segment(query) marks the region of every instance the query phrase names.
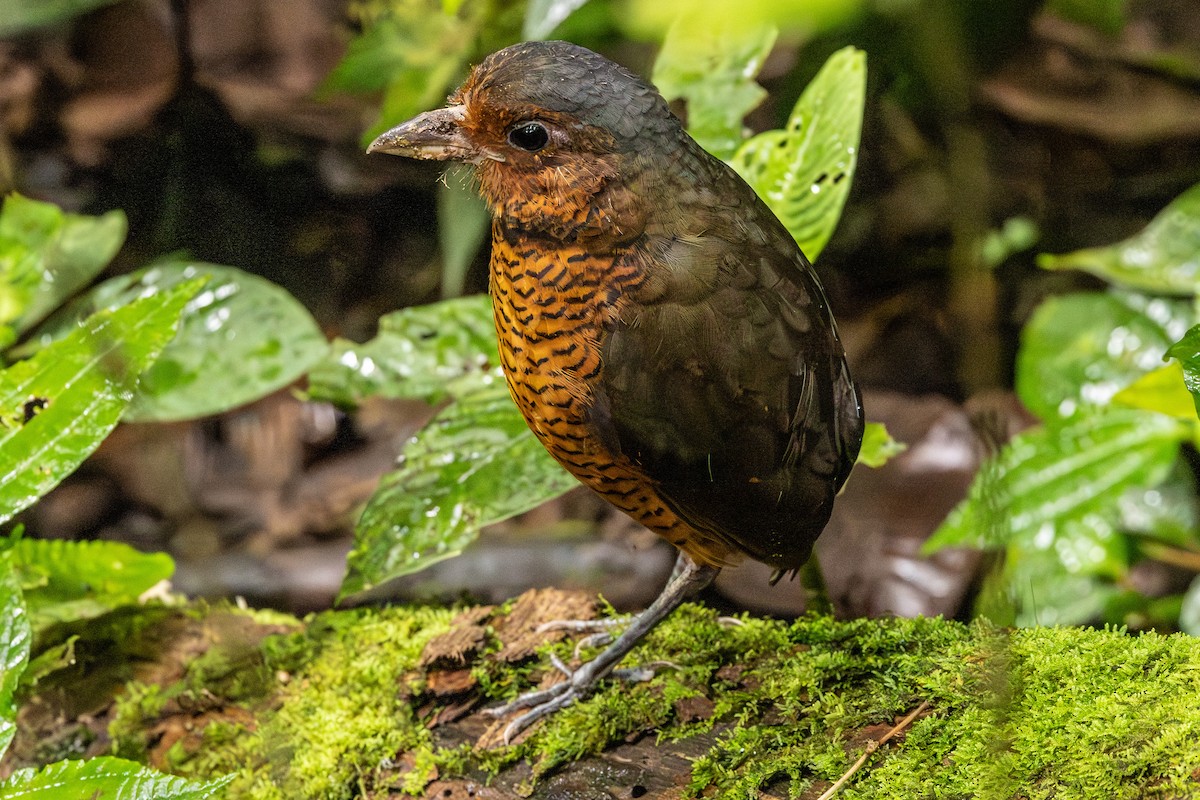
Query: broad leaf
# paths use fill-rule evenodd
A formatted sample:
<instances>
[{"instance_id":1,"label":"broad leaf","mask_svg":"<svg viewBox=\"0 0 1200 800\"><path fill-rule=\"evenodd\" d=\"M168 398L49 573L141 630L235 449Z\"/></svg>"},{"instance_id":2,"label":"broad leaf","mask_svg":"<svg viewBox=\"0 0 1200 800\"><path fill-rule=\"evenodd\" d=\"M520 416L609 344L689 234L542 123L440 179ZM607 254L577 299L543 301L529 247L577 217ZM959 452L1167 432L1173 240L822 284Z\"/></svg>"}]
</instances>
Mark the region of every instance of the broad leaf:
<instances>
[{"instance_id":1,"label":"broad leaf","mask_svg":"<svg viewBox=\"0 0 1200 800\"><path fill-rule=\"evenodd\" d=\"M785 128L765 132L746 141L729 162L763 199L786 226L810 260L816 260L835 228L847 197L857 161L865 96L866 70L865 55L850 46L833 54L799 99Z\"/></svg>"},{"instance_id":2,"label":"broad leaf","mask_svg":"<svg viewBox=\"0 0 1200 800\"><path fill-rule=\"evenodd\" d=\"M452 403L410 441L397 470L384 477L358 523L355 547L347 558L347 575L339 596L344 599L456 555L477 538L480 528L527 510L578 485L574 478L553 461L527 427L502 383Z\"/></svg>"},{"instance_id":3,"label":"broad leaf","mask_svg":"<svg viewBox=\"0 0 1200 800\"><path fill-rule=\"evenodd\" d=\"M1042 254L1037 261L1040 266L1050 269L1076 269L1088 272L1110 281L1157 293L1193 295L1200 292L1200 183L1178 197L1165 208L1138 234L1122 242L1110 246L1090 248L1063 255Z\"/></svg>"},{"instance_id":4,"label":"broad leaf","mask_svg":"<svg viewBox=\"0 0 1200 800\"><path fill-rule=\"evenodd\" d=\"M34 357L0 372L0 521L7 520L45 494L76 468L96 448L116 424L134 397L138 377L154 360L173 337L184 306L197 292L205 281L193 279L154 296L139 299L119 309L96 312L66 337L43 348Z\"/></svg>"},{"instance_id":5,"label":"broad leaf","mask_svg":"<svg viewBox=\"0 0 1200 800\"><path fill-rule=\"evenodd\" d=\"M654 66L652 81L668 101L683 97L687 102L688 133L707 151L718 158L729 159L743 141L743 120L747 113L760 104L767 92L754 80L773 45L777 32L773 26L762 26L735 33L727 30L718 33L689 22L692 18L682 17L670 29Z\"/></svg>"},{"instance_id":6,"label":"broad leaf","mask_svg":"<svg viewBox=\"0 0 1200 800\"><path fill-rule=\"evenodd\" d=\"M949 546L1005 546L1013 542L1042 549L1056 546L1058 537L1071 535L1071 527L1092 515L1115 519L1119 499L1129 490L1158 486L1174 466L1181 441L1189 436L1189 426L1167 416L1150 412L1114 408L1083 415L1054 426L1035 427L1018 435L979 473L966 498L926 543L926 552Z\"/></svg>"},{"instance_id":7,"label":"broad leaf","mask_svg":"<svg viewBox=\"0 0 1200 800\"><path fill-rule=\"evenodd\" d=\"M32 641L32 630L22 595L20 585L14 569L12 554L6 549L0 549L0 757L5 753L15 734L16 705L14 695L29 658Z\"/></svg>"},{"instance_id":8,"label":"broad leaf","mask_svg":"<svg viewBox=\"0 0 1200 800\"><path fill-rule=\"evenodd\" d=\"M6 198L0 217L0 324L11 326L16 335L24 332L85 285L107 265L123 243L126 232L126 219L120 211L113 211L99 217L68 214L52 204L31 200L15 194Z\"/></svg>"},{"instance_id":9,"label":"broad leaf","mask_svg":"<svg viewBox=\"0 0 1200 800\"><path fill-rule=\"evenodd\" d=\"M109 541L73 541L20 539L10 547L25 595L27 607L38 628L52 622L92 618L121 606L136 603L142 594L173 575L174 563L166 553L142 553L124 543Z\"/></svg>"},{"instance_id":10,"label":"broad leaf","mask_svg":"<svg viewBox=\"0 0 1200 800\"><path fill-rule=\"evenodd\" d=\"M1128 407L1158 412L1189 421L1196 421L1197 413L1192 396L1185 386L1183 368L1179 362L1173 362L1165 366L1144 374L1130 385L1117 392L1112 399L1114 403Z\"/></svg>"},{"instance_id":11,"label":"broad leaf","mask_svg":"<svg viewBox=\"0 0 1200 800\"><path fill-rule=\"evenodd\" d=\"M858 457L857 462L869 467L876 468L884 465L891 459L903 452L907 449L907 445L893 439L882 423L866 422L862 443Z\"/></svg>"},{"instance_id":12,"label":"broad leaf","mask_svg":"<svg viewBox=\"0 0 1200 800\"><path fill-rule=\"evenodd\" d=\"M155 296L202 276L210 281L187 305L178 335L142 379L138 396L124 417L128 421L176 421L218 413L257 399L292 383L328 354L329 344L309 312L284 289L262 278L234 268L203 263L166 263L108 280L55 315L36 333L39 344L54 339L80 318L99 309L117 308L136 297Z\"/></svg>"},{"instance_id":13,"label":"broad leaf","mask_svg":"<svg viewBox=\"0 0 1200 800\"><path fill-rule=\"evenodd\" d=\"M1151 300L1133 294L1097 293L1078 293L1045 300L1022 331L1016 371L1016 390L1027 409L1046 421L1074 416L1082 407L1107 404L1114 395L1146 374L1161 367L1164 354L1195 316L1188 303L1160 298Z\"/></svg>"},{"instance_id":14,"label":"broad leaf","mask_svg":"<svg viewBox=\"0 0 1200 800\"><path fill-rule=\"evenodd\" d=\"M457 165L449 169L438 191L438 234L443 263L442 278L442 297L453 298L462 295L467 272L482 244L490 224L490 213L471 185L471 171L468 167Z\"/></svg>"},{"instance_id":15,"label":"broad leaf","mask_svg":"<svg viewBox=\"0 0 1200 800\"><path fill-rule=\"evenodd\" d=\"M312 369L309 378L309 394L314 397L348 406L356 405L366 397L376 395L392 398L410 398L436 402L448 396L461 396L504 381L498 362L496 339L489 298L484 294L400 310L380 319L378 336L364 344L335 340L331 356Z\"/></svg>"},{"instance_id":16,"label":"broad leaf","mask_svg":"<svg viewBox=\"0 0 1200 800\"><path fill-rule=\"evenodd\" d=\"M573 13L585 4L588 0L529 0L526 8L522 31L522 38L526 40L541 40L546 38L563 22Z\"/></svg>"},{"instance_id":17,"label":"broad leaf","mask_svg":"<svg viewBox=\"0 0 1200 800\"><path fill-rule=\"evenodd\" d=\"M0 800L82 800L93 798L108 800L213 800L224 796L224 789L233 779L233 775L206 781L193 781L162 773L132 761L112 757L102 756L88 760L71 760L54 763L40 770L28 769L18 770L0 786Z\"/></svg>"},{"instance_id":18,"label":"broad leaf","mask_svg":"<svg viewBox=\"0 0 1200 800\"><path fill-rule=\"evenodd\" d=\"M1178 360L1182 368L1184 385L1192 397L1195 410L1200 414L1200 324L1188 330L1180 340L1171 345L1167 351L1167 356Z\"/></svg>"}]
</instances>

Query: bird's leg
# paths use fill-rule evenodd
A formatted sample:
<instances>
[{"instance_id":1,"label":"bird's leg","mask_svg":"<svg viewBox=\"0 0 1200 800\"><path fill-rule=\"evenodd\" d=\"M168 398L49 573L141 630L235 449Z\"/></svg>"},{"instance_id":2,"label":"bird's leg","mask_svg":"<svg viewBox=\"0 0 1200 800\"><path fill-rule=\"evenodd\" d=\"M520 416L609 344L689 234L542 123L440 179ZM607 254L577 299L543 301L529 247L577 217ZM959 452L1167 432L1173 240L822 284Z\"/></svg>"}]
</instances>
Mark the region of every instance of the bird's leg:
<instances>
[{"instance_id":1,"label":"bird's leg","mask_svg":"<svg viewBox=\"0 0 1200 800\"><path fill-rule=\"evenodd\" d=\"M568 675L567 680L546 689L530 692L501 707L488 711L491 715L499 717L520 709L531 709L509 723L504 732L504 743L509 743L514 736L541 718L567 706L591 692L597 682L612 673L617 664L633 649L644 636L683 602L709 585L719 572L719 567L700 565L681 553L671 580L651 605L633 619L628 628L601 653L572 672L559 662L555 666Z\"/></svg>"}]
</instances>

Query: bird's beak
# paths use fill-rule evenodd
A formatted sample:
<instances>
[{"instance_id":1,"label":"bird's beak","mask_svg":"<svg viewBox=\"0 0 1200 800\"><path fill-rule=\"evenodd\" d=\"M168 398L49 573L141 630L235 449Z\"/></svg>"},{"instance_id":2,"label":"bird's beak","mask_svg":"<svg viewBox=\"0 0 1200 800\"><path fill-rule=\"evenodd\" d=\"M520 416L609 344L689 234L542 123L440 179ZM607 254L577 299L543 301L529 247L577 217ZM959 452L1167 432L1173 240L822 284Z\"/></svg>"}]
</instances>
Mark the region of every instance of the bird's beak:
<instances>
[{"instance_id":1,"label":"bird's beak","mask_svg":"<svg viewBox=\"0 0 1200 800\"><path fill-rule=\"evenodd\" d=\"M465 116L464 105L451 105L446 107L424 113L380 135L367 147L367 153L379 152L427 160L458 160L472 162L478 160L479 152L468 139L460 124Z\"/></svg>"}]
</instances>

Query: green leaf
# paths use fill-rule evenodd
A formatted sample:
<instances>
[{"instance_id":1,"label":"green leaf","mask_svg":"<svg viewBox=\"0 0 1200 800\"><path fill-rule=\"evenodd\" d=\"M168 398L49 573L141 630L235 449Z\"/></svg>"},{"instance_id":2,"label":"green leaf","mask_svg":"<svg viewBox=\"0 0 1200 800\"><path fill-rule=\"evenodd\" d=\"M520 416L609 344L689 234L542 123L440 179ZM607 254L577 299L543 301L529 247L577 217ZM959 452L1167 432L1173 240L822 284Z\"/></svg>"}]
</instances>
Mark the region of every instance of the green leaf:
<instances>
[{"instance_id":1,"label":"green leaf","mask_svg":"<svg viewBox=\"0 0 1200 800\"><path fill-rule=\"evenodd\" d=\"M799 99L785 128L765 132L746 141L729 162L753 188L787 227L806 255L815 261L830 237L840 217L856 167L865 97L866 59L861 51L848 46L832 55Z\"/></svg>"},{"instance_id":2,"label":"green leaf","mask_svg":"<svg viewBox=\"0 0 1200 800\"><path fill-rule=\"evenodd\" d=\"M90 281L109 263L124 241L127 221L119 210L97 217L67 214L52 204L31 200L15 194L6 198L0 217L0 323L10 325L18 335L25 331Z\"/></svg>"},{"instance_id":3,"label":"green leaf","mask_svg":"<svg viewBox=\"0 0 1200 800\"><path fill-rule=\"evenodd\" d=\"M0 373L0 521L7 520L45 494L69 474L93 451L114 427L133 398L139 375L151 364L174 335L185 304L198 292L204 280L188 281L158 295L139 299L121 308L96 312L66 337L47 346L30 359L14 365Z\"/></svg>"},{"instance_id":4,"label":"green leaf","mask_svg":"<svg viewBox=\"0 0 1200 800\"><path fill-rule=\"evenodd\" d=\"M38 770L30 769L18 770L0 786L0 800L82 800L102 798L106 800L208 800L222 797L224 788L233 780L233 775L206 781L194 781L161 773L132 761L112 757L102 756L85 761L77 760L61 761Z\"/></svg>"},{"instance_id":5,"label":"green leaf","mask_svg":"<svg viewBox=\"0 0 1200 800\"><path fill-rule=\"evenodd\" d=\"M389 580L408 574L458 554L475 539L482 527L527 510L578 485L575 479L553 460L529 430L503 384L473 393L449 406L411 440L397 470L384 477L358 523L355 545L347 560L347 574L339 597L343 599L372 589Z\"/></svg>"},{"instance_id":6,"label":"green leaf","mask_svg":"<svg viewBox=\"0 0 1200 800\"><path fill-rule=\"evenodd\" d=\"M10 548L31 616L38 628L53 622L93 618L123 605L136 604L143 593L171 577L175 567L172 559L166 553L142 553L126 544L110 541L76 541L19 539Z\"/></svg>"},{"instance_id":7,"label":"green leaf","mask_svg":"<svg viewBox=\"0 0 1200 800\"><path fill-rule=\"evenodd\" d=\"M522 38L528 41L545 39L563 22L573 13L585 4L588 0L529 0L526 8L522 32Z\"/></svg>"},{"instance_id":8,"label":"green leaf","mask_svg":"<svg viewBox=\"0 0 1200 800\"><path fill-rule=\"evenodd\" d=\"M136 297L156 296L202 276L210 281L187 305L178 334L143 378L138 396L125 415L127 421L175 421L210 415L250 402L293 383L329 353L329 344L309 312L295 298L274 283L235 268L203 263L164 263L106 281L50 319L37 333L36 342L43 343L58 337L78 319L96 310L116 308Z\"/></svg>"},{"instance_id":9,"label":"green leaf","mask_svg":"<svg viewBox=\"0 0 1200 800\"><path fill-rule=\"evenodd\" d=\"M474 51L476 31L480 15L488 13L487 4L469 3L467 20L446 11L440 2L424 1L389 4L386 14L367 21L362 34L351 41L345 56L326 81L327 89L356 93L384 92L380 119L364 133L364 143L390 127L442 102L454 82L461 78Z\"/></svg>"},{"instance_id":10,"label":"green leaf","mask_svg":"<svg viewBox=\"0 0 1200 800\"><path fill-rule=\"evenodd\" d=\"M0 0L0 36L7 37L33 29L64 21L87 11L117 2L117 0Z\"/></svg>"},{"instance_id":11,"label":"green leaf","mask_svg":"<svg viewBox=\"0 0 1200 800\"><path fill-rule=\"evenodd\" d=\"M1144 411L1114 408L1081 415L1058 425L1037 427L1017 435L980 472L964 500L925 544L926 553L948 546L1005 546L1015 542L1027 548L1053 548L1060 536L1070 536L1070 526L1094 515L1113 519L1121 496L1131 489L1157 487L1173 468L1181 442L1189 436L1189 427L1168 416Z\"/></svg>"},{"instance_id":12,"label":"green leaf","mask_svg":"<svg viewBox=\"0 0 1200 800\"><path fill-rule=\"evenodd\" d=\"M471 186L471 170L463 165L455 165L449 169L438 192L438 237L443 260L442 283L442 297L453 298L462 295L468 270L478 252L489 229L491 217L486 205Z\"/></svg>"},{"instance_id":13,"label":"green leaf","mask_svg":"<svg viewBox=\"0 0 1200 800\"><path fill-rule=\"evenodd\" d=\"M1111 293L1079 293L1047 299L1038 309L1022 331L1016 367L1016 391L1028 410L1047 421L1074 416L1082 407L1107 404L1121 390L1160 366L1167 349L1196 318L1189 304L1178 300Z\"/></svg>"},{"instance_id":14,"label":"green leaf","mask_svg":"<svg viewBox=\"0 0 1200 800\"><path fill-rule=\"evenodd\" d=\"M743 141L743 120L747 113L760 104L767 92L754 81L775 41L777 31L772 25L733 31L726 29L718 33L710 29L698 27L694 17L683 16L670 28L654 66L652 81L668 101L683 97L687 102L688 133L703 147L717 158L729 159Z\"/></svg>"},{"instance_id":15,"label":"green leaf","mask_svg":"<svg viewBox=\"0 0 1200 800\"><path fill-rule=\"evenodd\" d=\"M489 296L476 295L400 310L380 319L378 336L363 345L336 339L330 357L313 368L309 377L310 396L346 406L358 405L365 397L376 395L391 398L410 398L436 402L448 396L462 396L504 381L498 360L496 338Z\"/></svg>"},{"instance_id":16,"label":"green leaf","mask_svg":"<svg viewBox=\"0 0 1200 800\"><path fill-rule=\"evenodd\" d=\"M0 549L0 756L3 756L14 736L16 728L16 709L15 693L21 677L29 658L32 641L32 629L22 596L21 589L14 567L12 553L5 549Z\"/></svg>"},{"instance_id":17,"label":"green leaf","mask_svg":"<svg viewBox=\"0 0 1200 800\"><path fill-rule=\"evenodd\" d=\"M1167 356L1178 360L1182 368L1184 385L1193 398L1194 409L1200 415L1200 324L1189 329L1180 340L1171 345L1167 351Z\"/></svg>"},{"instance_id":18,"label":"green leaf","mask_svg":"<svg viewBox=\"0 0 1200 800\"><path fill-rule=\"evenodd\" d=\"M1158 412L1181 419L1192 421L1197 420L1197 413L1193 398L1184 383L1184 371L1180 362L1173 362L1143 375L1131 384L1117 392L1112 399L1114 403L1128 407Z\"/></svg>"},{"instance_id":19,"label":"green leaf","mask_svg":"<svg viewBox=\"0 0 1200 800\"><path fill-rule=\"evenodd\" d=\"M1038 259L1038 265L1048 269L1076 269L1091 273L1107 280L1156 293L1191 295L1200 292L1200 184L1196 184L1170 203L1138 234L1122 242L1110 246L1090 248L1063 255L1042 254Z\"/></svg>"},{"instance_id":20,"label":"green leaf","mask_svg":"<svg viewBox=\"0 0 1200 800\"><path fill-rule=\"evenodd\" d=\"M865 426L863 438L857 462L869 467L875 468L883 466L887 462L907 449L907 445L893 439L883 423L867 422Z\"/></svg>"}]
</instances>

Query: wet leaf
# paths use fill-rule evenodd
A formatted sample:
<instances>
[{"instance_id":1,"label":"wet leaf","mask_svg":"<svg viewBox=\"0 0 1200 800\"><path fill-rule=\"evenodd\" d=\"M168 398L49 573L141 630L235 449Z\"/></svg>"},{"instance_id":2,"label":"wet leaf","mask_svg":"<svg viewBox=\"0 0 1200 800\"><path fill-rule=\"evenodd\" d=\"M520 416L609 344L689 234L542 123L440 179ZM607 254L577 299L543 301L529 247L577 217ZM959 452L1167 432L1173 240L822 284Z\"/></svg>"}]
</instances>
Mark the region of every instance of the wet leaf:
<instances>
[{"instance_id":1,"label":"wet leaf","mask_svg":"<svg viewBox=\"0 0 1200 800\"><path fill-rule=\"evenodd\" d=\"M1107 280L1156 293L1193 295L1200 292L1200 183L1178 197L1165 208L1138 234L1122 242L1110 246L1090 248L1063 255L1042 254L1038 260L1038 265L1048 269L1076 269L1091 273Z\"/></svg>"},{"instance_id":2,"label":"wet leaf","mask_svg":"<svg viewBox=\"0 0 1200 800\"><path fill-rule=\"evenodd\" d=\"M907 449L907 445L892 438L883 423L867 422L865 426L863 438L857 462L869 467L876 468L884 465L890 460Z\"/></svg>"},{"instance_id":3,"label":"wet leaf","mask_svg":"<svg viewBox=\"0 0 1200 800\"><path fill-rule=\"evenodd\" d=\"M384 477L357 525L355 546L347 560L347 575L340 593L341 600L372 589L389 580L410 574L461 552L476 539L481 527L507 518L556 497L579 483L552 459L529 430L502 383L469 395L447 407L408 443L398 469Z\"/></svg>"},{"instance_id":4,"label":"wet leaf","mask_svg":"<svg viewBox=\"0 0 1200 800\"><path fill-rule=\"evenodd\" d=\"M95 217L65 213L55 205L32 200L14 194L6 197L0 216L0 323L11 326L17 335L27 330L94 278L111 260L123 243L126 232L126 220L122 212L114 211Z\"/></svg>"},{"instance_id":5,"label":"wet leaf","mask_svg":"<svg viewBox=\"0 0 1200 800\"><path fill-rule=\"evenodd\" d=\"M32 641L32 630L23 600L20 585L14 569L12 554L6 549L0 549L0 757L4 754L12 740L16 729L16 704L14 695L29 658Z\"/></svg>"},{"instance_id":6,"label":"wet leaf","mask_svg":"<svg viewBox=\"0 0 1200 800\"><path fill-rule=\"evenodd\" d=\"M133 399L138 379L173 337L183 308L205 282L192 279L157 295L138 299L121 308L96 312L63 338L41 349L37 354L0 372L0 521L8 519L37 500L73 471L107 436Z\"/></svg>"},{"instance_id":7,"label":"wet leaf","mask_svg":"<svg viewBox=\"0 0 1200 800\"><path fill-rule=\"evenodd\" d=\"M178 334L143 378L137 398L125 414L126 421L174 421L210 415L250 402L291 384L327 355L330 346L309 312L284 289L258 276L230 267L201 263L164 263L106 281L53 316L37 334L37 343L51 342L79 318L98 309L113 309L136 297L155 296L202 276L210 281L187 305Z\"/></svg>"},{"instance_id":8,"label":"wet leaf","mask_svg":"<svg viewBox=\"0 0 1200 800\"><path fill-rule=\"evenodd\" d=\"M719 32L695 24L694 17L681 17L669 30L654 66L652 81L667 100L686 99L688 132L707 151L718 158L729 159L745 138L743 120L747 114L761 103L767 93L755 80L778 35L774 26L763 26L737 31L723 30Z\"/></svg>"},{"instance_id":9,"label":"wet leaf","mask_svg":"<svg viewBox=\"0 0 1200 800\"><path fill-rule=\"evenodd\" d=\"M1180 300L1111 293L1077 293L1044 301L1022 331L1017 361L1016 391L1028 410L1047 421L1074 416L1083 408L1107 404L1120 391L1161 366L1168 348L1196 318L1189 304Z\"/></svg>"},{"instance_id":10,"label":"wet leaf","mask_svg":"<svg viewBox=\"0 0 1200 800\"><path fill-rule=\"evenodd\" d=\"M1095 515L1114 520L1121 496L1132 489L1156 487L1167 477L1175 463L1181 442L1190 436L1190 426L1165 415L1144 411L1111 408L1080 416L1053 426L1035 427L1016 436L980 471L967 496L926 543L926 552L949 546L1003 547L1015 542L1026 549L1058 547L1057 538L1072 535L1070 526Z\"/></svg>"},{"instance_id":11,"label":"wet leaf","mask_svg":"<svg viewBox=\"0 0 1200 800\"><path fill-rule=\"evenodd\" d=\"M193 781L162 773L132 761L106 756L85 760L61 761L38 770L26 769L15 771L11 777L0 785L0 800L83 800L87 798L102 798L106 800L208 800L222 797L226 786L233 780L233 775L206 781Z\"/></svg>"},{"instance_id":12,"label":"wet leaf","mask_svg":"<svg viewBox=\"0 0 1200 800\"><path fill-rule=\"evenodd\" d=\"M76 541L20 539L9 548L25 595L27 607L36 627L40 628L52 622L92 618L121 606L136 603L144 592L170 578L174 570L173 560L166 553L142 553L123 543L111 541Z\"/></svg>"},{"instance_id":13,"label":"wet leaf","mask_svg":"<svg viewBox=\"0 0 1200 800\"><path fill-rule=\"evenodd\" d=\"M357 405L366 397L375 395L392 398L410 398L436 402L448 397L460 396L504 382L499 364L490 298L485 295L476 295L400 310L380 319L378 336L364 344L335 340L331 355L312 370L309 377L309 394L314 397L347 406Z\"/></svg>"},{"instance_id":14,"label":"wet leaf","mask_svg":"<svg viewBox=\"0 0 1200 800\"><path fill-rule=\"evenodd\" d=\"M850 46L833 54L799 99L785 128L765 132L747 140L729 162L754 189L786 226L810 260L816 260L830 237L840 218L856 166L865 96L866 72L866 55Z\"/></svg>"}]
</instances>

